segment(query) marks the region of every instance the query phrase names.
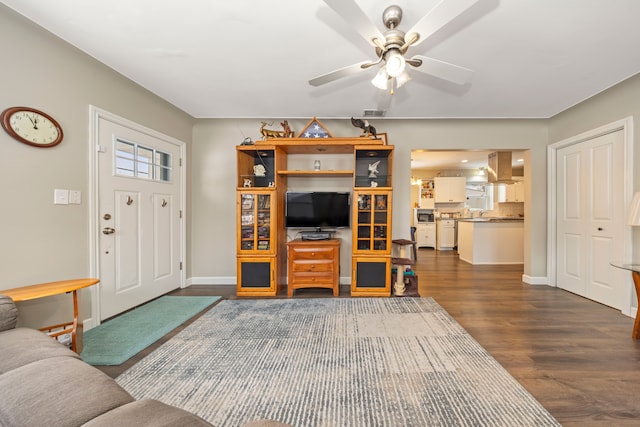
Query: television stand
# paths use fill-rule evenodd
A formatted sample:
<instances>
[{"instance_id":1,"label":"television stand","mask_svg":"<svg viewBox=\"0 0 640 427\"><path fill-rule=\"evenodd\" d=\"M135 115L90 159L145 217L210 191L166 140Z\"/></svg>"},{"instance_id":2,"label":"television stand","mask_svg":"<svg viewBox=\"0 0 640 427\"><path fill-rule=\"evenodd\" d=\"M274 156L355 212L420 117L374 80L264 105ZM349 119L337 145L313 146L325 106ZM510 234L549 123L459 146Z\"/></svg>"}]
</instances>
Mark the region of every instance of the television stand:
<instances>
[{"instance_id":1,"label":"television stand","mask_svg":"<svg viewBox=\"0 0 640 427\"><path fill-rule=\"evenodd\" d=\"M315 231L305 231L301 232L301 239L304 240L316 241L323 240L328 240L333 238L334 231L327 231L317 230Z\"/></svg>"},{"instance_id":2,"label":"television stand","mask_svg":"<svg viewBox=\"0 0 640 427\"><path fill-rule=\"evenodd\" d=\"M318 241L308 241L297 239L287 243L288 251L288 262L287 293L288 297L292 297L295 289L306 288L324 288L331 289L334 296L339 296L340 247L341 238Z\"/></svg>"}]
</instances>

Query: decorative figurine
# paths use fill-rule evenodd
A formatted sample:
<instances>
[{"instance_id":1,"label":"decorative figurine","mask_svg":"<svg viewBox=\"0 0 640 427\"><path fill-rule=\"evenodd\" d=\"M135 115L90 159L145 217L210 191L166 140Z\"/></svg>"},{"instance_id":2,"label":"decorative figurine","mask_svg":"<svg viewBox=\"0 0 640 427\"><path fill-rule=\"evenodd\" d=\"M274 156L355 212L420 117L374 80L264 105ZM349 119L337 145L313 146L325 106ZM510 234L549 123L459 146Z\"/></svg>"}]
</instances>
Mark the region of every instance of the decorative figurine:
<instances>
[{"instance_id":1,"label":"decorative figurine","mask_svg":"<svg viewBox=\"0 0 640 427\"><path fill-rule=\"evenodd\" d=\"M264 166L262 165L255 165L253 168L254 171L254 175L257 177L264 177L266 173L266 170Z\"/></svg>"},{"instance_id":2,"label":"decorative figurine","mask_svg":"<svg viewBox=\"0 0 640 427\"><path fill-rule=\"evenodd\" d=\"M290 127L287 120L284 120L284 121L280 123L283 128L282 134L283 132L283 137L288 138L295 136L293 131Z\"/></svg>"},{"instance_id":3,"label":"decorative figurine","mask_svg":"<svg viewBox=\"0 0 640 427\"><path fill-rule=\"evenodd\" d=\"M371 187L374 188L378 186L378 183L375 181L371 181Z\"/></svg>"},{"instance_id":4,"label":"decorative figurine","mask_svg":"<svg viewBox=\"0 0 640 427\"><path fill-rule=\"evenodd\" d=\"M244 179L244 187L251 187L251 179Z\"/></svg>"},{"instance_id":5,"label":"decorative figurine","mask_svg":"<svg viewBox=\"0 0 640 427\"><path fill-rule=\"evenodd\" d=\"M265 129L265 126L269 126L273 125L273 122L269 123L265 122L261 122L260 132L263 138L262 139L283 137L283 133L284 132L275 130L269 129Z\"/></svg>"},{"instance_id":6,"label":"decorative figurine","mask_svg":"<svg viewBox=\"0 0 640 427\"><path fill-rule=\"evenodd\" d=\"M377 170L379 163L380 165L380 160L378 161L368 165L369 174L368 177L371 178L377 178L377 177L379 173L378 168Z\"/></svg>"},{"instance_id":7,"label":"decorative figurine","mask_svg":"<svg viewBox=\"0 0 640 427\"><path fill-rule=\"evenodd\" d=\"M364 131L363 132L362 136L370 137L371 135L375 138L377 138L377 136L376 129L372 126L371 126L367 120L356 119L352 117L351 120L352 126L360 128Z\"/></svg>"}]
</instances>

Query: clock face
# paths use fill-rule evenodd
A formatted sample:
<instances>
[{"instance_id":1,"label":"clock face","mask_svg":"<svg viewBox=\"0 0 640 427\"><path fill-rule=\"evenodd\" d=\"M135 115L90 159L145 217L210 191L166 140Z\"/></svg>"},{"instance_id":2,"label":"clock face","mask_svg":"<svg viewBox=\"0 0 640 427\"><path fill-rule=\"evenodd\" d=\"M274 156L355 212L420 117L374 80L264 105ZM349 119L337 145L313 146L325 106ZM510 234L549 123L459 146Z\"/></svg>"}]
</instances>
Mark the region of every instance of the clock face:
<instances>
[{"instance_id":1,"label":"clock face","mask_svg":"<svg viewBox=\"0 0 640 427\"><path fill-rule=\"evenodd\" d=\"M29 145L41 147L51 147L60 143L64 134L59 124L50 116L40 111L25 107L14 107L6 110L2 113L2 126L11 136L20 141Z\"/></svg>"}]
</instances>

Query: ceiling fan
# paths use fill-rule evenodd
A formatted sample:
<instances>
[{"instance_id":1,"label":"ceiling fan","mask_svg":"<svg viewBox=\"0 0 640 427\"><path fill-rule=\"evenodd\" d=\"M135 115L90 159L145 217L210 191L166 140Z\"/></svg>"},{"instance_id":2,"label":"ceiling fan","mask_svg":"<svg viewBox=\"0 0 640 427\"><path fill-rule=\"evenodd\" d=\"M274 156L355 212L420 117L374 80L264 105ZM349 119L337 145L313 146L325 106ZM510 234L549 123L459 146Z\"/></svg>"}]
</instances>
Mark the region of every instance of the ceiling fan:
<instances>
[{"instance_id":1,"label":"ceiling fan","mask_svg":"<svg viewBox=\"0 0 640 427\"><path fill-rule=\"evenodd\" d=\"M411 79L405 68L407 63L420 72L461 85L467 83L473 74L472 70L432 58L416 55L408 59L404 56L409 48L417 46L480 0L442 0L406 33L397 28L402 19L402 9L396 5L389 6L384 11L382 17L386 30L381 33L354 0L324 0L324 2L347 21L353 25L356 31L374 46L378 59L374 61L363 61L313 78L308 82L313 86L319 86L368 69L377 65L382 64L372 81L373 85L387 93L393 94L394 90Z\"/></svg>"}]
</instances>

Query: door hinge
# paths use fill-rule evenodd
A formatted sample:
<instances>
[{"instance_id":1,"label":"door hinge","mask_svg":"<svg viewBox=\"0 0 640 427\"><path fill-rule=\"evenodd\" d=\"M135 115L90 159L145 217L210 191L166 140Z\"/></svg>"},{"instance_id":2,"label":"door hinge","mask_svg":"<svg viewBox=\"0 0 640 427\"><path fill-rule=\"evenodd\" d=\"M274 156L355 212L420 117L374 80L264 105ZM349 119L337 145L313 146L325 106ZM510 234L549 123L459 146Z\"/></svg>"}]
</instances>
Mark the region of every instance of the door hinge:
<instances>
[{"instance_id":1,"label":"door hinge","mask_svg":"<svg viewBox=\"0 0 640 427\"><path fill-rule=\"evenodd\" d=\"M183 264L182 260L179 264L179 269L182 270L183 268Z\"/></svg>"},{"instance_id":2,"label":"door hinge","mask_svg":"<svg viewBox=\"0 0 640 427\"><path fill-rule=\"evenodd\" d=\"M182 167L182 158L179 158L179 166Z\"/></svg>"}]
</instances>

